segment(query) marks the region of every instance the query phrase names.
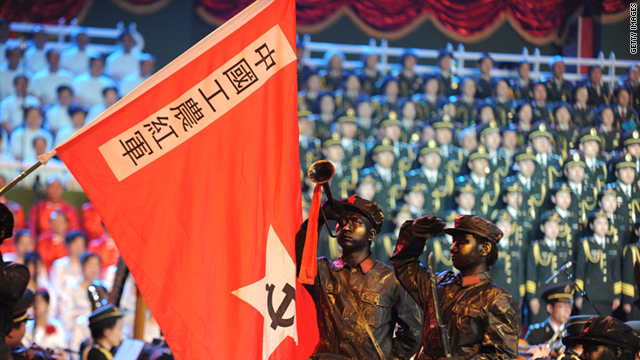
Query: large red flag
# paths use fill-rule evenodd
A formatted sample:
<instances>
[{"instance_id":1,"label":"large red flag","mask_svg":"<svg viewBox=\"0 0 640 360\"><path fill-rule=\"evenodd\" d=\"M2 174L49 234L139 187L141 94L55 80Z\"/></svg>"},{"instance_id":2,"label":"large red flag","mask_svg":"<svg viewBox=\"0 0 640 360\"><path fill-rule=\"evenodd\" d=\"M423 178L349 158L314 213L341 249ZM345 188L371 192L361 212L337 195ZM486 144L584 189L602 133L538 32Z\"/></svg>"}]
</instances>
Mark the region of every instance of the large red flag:
<instances>
[{"instance_id":1,"label":"large red flag","mask_svg":"<svg viewBox=\"0 0 640 360\"><path fill-rule=\"evenodd\" d=\"M101 215L177 359L289 359L306 357L318 338L313 304L302 286L296 286L294 236L301 222L298 146L294 0L259 0L186 52L116 104L57 150Z\"/></svg>"}]
</instances>

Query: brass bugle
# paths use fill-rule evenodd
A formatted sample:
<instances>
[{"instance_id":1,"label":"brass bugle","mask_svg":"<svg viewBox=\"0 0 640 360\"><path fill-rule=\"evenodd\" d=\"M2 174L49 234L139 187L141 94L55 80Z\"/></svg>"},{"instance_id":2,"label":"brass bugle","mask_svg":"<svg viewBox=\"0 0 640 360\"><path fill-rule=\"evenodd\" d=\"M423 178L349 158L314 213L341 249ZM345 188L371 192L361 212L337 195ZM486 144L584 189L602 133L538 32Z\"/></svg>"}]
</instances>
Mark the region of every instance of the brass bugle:
<instances>
[{"instance_id":1,"label":"brass bugle","mask_svg":"<svg viewBox=\"0 0 640 360\"><path fill-rule=\"evenodd\" d=\"M310 180L315 183L322 186L327 196L328 201L332 204L336 201L333 196L331 190L329 186L329 182L335 173L335 169L334 165L330 162L325 160L320 160L313 163L308 170L307 175ZM334 238L336 237L336 233L335 235L330 228L324 211L320 207L320 212L322 215L326 227L330 236Z\"/></svg>"},{"instance_id":2,"label":"brass bugle","mask_svg":"<svg viewBox=\"0 0 640 360\"><path fill-rule=\"evenodd\" d=\"M329 187L329 182L334 175L335 171L334 165L330 162L325 160L320 160L313 163L308 170L307 174L309 179L313 182L317 184L322 185L328 199L332 203L336 202Z\"/></svg>"}]
</instances>

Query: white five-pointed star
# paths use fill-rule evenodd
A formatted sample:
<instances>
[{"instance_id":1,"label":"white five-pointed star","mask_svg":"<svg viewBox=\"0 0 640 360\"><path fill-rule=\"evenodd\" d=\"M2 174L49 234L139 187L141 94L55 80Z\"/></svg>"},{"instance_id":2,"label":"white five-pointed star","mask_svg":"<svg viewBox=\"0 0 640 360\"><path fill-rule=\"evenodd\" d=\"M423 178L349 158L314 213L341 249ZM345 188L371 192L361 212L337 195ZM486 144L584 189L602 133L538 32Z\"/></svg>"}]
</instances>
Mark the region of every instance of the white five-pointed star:
<instances>
[{"instance_id":1,"label":"white five-pointed star","mask_svg":"<svg viewBox=\"0 0 640 360\"><path fill-rule=\"evenodd\" d=\"M234 291L232 293L258 310L264 316L263 335L263 344L262 359L267 360L272 353L287 336L291 336L297 344L298 340L295 315L295 292L291 293L295 289L296 279L296 268L294 263L271 225L270 225L267 239L266 256L265 277L254 283ZM271 305L268 299L271 292ZM282 315L275 313L283 311Z\"/></svg>"}]
</instances>

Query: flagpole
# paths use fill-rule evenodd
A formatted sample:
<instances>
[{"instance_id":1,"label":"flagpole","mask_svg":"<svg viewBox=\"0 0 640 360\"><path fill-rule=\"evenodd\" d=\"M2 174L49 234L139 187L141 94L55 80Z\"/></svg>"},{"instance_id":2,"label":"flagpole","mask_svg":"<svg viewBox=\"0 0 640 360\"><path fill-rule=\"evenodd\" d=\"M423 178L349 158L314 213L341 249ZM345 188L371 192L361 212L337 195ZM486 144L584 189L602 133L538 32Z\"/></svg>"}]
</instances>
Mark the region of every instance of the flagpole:
<instances>
[{"instance_id":1,"label":"flagpole","mask_svg":"<svg viewBox=\"0 0 640 360\"><path fill-rule=\"evenodd\" d=\"M38 162L33 165L28 169L23 172L8 184L1 189L0 190L0 196L4 195L7 192L26 177L41 166L46 164L52 157L56 155L56 151L52 150L51 152L44 154L38 156Z\"/></svg>"}]
</instances>

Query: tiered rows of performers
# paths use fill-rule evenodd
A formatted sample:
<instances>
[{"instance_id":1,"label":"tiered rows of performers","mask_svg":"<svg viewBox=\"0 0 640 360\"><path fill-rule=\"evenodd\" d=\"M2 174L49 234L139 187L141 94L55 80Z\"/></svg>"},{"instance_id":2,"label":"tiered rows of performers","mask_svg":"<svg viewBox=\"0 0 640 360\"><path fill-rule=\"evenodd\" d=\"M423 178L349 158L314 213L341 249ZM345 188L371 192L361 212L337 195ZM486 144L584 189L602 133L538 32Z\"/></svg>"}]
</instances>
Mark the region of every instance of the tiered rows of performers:
<instances>
[{"instance_id":1,"label":"tiered rows of performers","mask_svg":"<svg viewBox=\"0 0 640 360\"><path fill-rule=\"evenodd\" d=\"M595 306L605 315L612 314L621 319L640 319L637 288L632 265L640 257L638 242L640 222L640 136L638 113L640 109L640 64L630 67L621 81L612 87L602 81L602 67L590 66L583 81L573 82L564 78L566 65L562 57L554 56L548 65L553 76L536 80L530 76L531 64L524 60L516 65L517 76L510 78L493 78L494 60L486 53L477 62L477 75L461 78L451 71L455 55L443 49L437 58L439 69L436 73L418 74L414 69L420 58L409 50L398 59L402 69L384 77L375 67L379 59L375 52L362 56L363 68L350 72L343 69L344 55L336 50L325 54L326 68L310 69L301 58L298 64L299 99L298 112L303 210L309 207L314 185L305 175L312 162L322 159L332 162L337 170L329 185L336 199L356 194L379 204L385 215L384 230L373 241L372 251L379 260L386 262L392 254L401 225L407 220L435 214L452 227L456 216L474 214L495 222L504 233L498 263L493 266L493 279L510 293L522 309L524 322L537 323L548 317L548 310L540 295L550 286L568 280L564 274L545 286L545 280L569 261L574 261L570 271L581 288L587 291ZM434 252L437 271L453 270L450 255L451 237L443 234L426 242L426 254ZM319 254L334 259L341 253L336 240L326 235L320 239ZM575 292L574 313L594 312L579 292Z\"/></svg>"},{"instance_id":2,"label":"tiered rows of performers","mask_svg":"<svg viewBox=\"0 0 640 360\"><path fill-rule=\"evenodd\" d=\"M12 179L21 172L20 167L28 167L34 164L38 155L48 152L67 139L85 124L91 121L153 74L156 60L153 55L139 52L135 47L136 43L134 37L127 29L118 36L118 50L106 56L91 49L91 39L83 28L78 28L72 35L72 46L62 51L47 47L48 36L41 27L34 30L32 38L25 50L6 44L10 34L8 21L0 20L0 175ZM76 182L56 158L49 165L54 170L39 170L36 175L25 179L19 186L30 187L37 185L43 188L48 176L55 175L61 178L65 187L79 189Z\"/></svg>"}]
</instances>

